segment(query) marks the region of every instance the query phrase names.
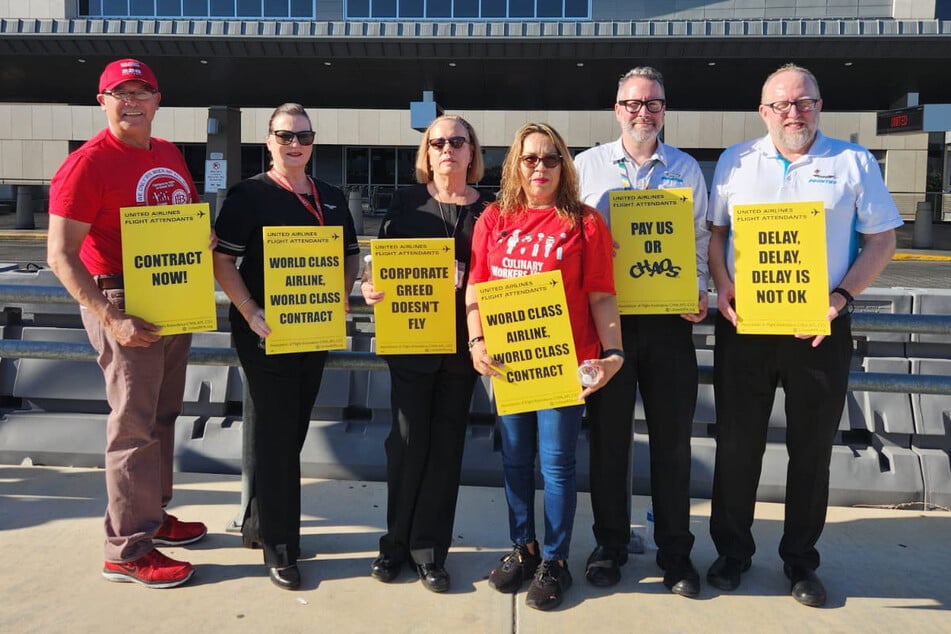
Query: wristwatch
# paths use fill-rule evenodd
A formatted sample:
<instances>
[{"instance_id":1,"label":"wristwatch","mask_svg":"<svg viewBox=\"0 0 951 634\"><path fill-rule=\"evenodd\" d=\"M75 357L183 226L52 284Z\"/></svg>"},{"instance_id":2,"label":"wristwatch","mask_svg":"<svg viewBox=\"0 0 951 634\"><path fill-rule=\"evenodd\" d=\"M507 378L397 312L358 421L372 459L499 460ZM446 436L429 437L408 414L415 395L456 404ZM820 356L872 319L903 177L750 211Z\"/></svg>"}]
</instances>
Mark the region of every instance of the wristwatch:
<instances>
[{"instance_id":1,"label":"wristwatch","mask_svg":"<svg viewBox=\"0 0 951 634\"><path fill-rule=\"evenodd\" d=\"M854 310L854 298L848 291L841 287L836 287L830 292L833 294L838 294L844 298L846 303L845 304L844 309L839 311L840 316L844 312L851 314Z\"/></svg>"}]
</instances>

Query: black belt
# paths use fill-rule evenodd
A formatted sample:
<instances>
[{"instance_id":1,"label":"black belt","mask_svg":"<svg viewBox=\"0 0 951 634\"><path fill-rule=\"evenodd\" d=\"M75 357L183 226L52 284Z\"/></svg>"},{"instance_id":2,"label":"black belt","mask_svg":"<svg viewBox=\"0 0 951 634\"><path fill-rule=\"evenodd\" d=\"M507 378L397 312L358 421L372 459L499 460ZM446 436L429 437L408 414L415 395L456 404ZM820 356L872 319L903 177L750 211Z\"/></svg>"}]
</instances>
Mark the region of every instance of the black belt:
<instances>
[{"instance_id":1,"label":"black belt","mask_svg":"<svg viewBox=\"0 0 951 634\"><path fill-rule=\"evenodd\" d=\"M122 289L124 286L123 274L116 274L114 275L99 275L93 276L99 289L104 290L109 290Z\"/></svg>"}]
</instances>

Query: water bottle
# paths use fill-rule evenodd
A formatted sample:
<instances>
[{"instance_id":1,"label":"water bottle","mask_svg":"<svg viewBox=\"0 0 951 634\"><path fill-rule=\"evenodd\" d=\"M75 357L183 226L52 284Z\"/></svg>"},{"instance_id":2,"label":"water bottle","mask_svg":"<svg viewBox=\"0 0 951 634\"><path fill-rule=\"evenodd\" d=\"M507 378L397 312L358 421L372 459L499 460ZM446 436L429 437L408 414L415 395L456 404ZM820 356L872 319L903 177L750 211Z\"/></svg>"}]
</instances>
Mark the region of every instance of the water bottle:
<instances>
[{"instance_id":1,"label":"water bottle","mask_svg":"<svg viewBox=\"0 0 951 634\"><path fill-rule=\"evenodd\" d=\"M656 549L656 544L654 540L654 519L652 503L649 503L646 513L646 524L647 546L652 549Z\"/></svg>"},{"instance_id":2,"label":"water bottle","mask_svg":"<svg viewBox=\"0 0 951 634\"><path fill-rule=\"evenodd\" d=\"M578 369L577 374L579 381L583 387L591 387L597 384L600 376L600 372L598 368L588 360L585 360Z\"/></svg>"},{"instance_id":3,"label":"water bottle","mask_svg":"<svg viewBox=\"0 0 951 634\"><path fill-rule=\"evenodd\" d=\"M365 264L363 272L362 279L372 285L373 282L372 277L372 255L368 254L369 255L364 256L364 262Z\"/></svg>"}]
</instances>

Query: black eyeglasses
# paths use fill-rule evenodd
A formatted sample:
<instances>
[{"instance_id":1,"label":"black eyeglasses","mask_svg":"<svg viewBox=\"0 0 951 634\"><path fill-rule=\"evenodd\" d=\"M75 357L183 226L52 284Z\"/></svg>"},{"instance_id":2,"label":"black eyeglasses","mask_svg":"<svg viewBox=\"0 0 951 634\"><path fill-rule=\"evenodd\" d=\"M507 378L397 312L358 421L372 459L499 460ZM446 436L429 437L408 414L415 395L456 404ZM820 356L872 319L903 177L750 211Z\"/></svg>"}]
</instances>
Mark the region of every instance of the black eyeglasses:
<instances>
[{"instance_id":1,"label":"black eyeglasses","mask_svg":"<svg viewBox=\"0 0 951 634\"><path fill-rule=\"evenodd\" d=\"M523 164L530 168L535 168L540 161L546 168L552 169L559 166L562 161L562 156L559 154L554 154L543 156L539 156L531 154L521 156L520 159Z\"/></svg>"},{"instance_id":2,"label":"black eyeglasses","mask_svg":"<svg viewBox=\"0 0 951 634\"><path fill-rule=\"evenodd\" d=\"M816 98L802 98L797 100L791 101L786 100L769 103L764 105L772 109L775 114L783 114L789 111L794 104L799 112L810 112L817 108L820 99Z\"/></svg>"},{"instance_id":3,"label":"black eyeglasses","mask_svg":"<svg viewBox=\"0 0 951 634\"><path fill-rule=\"evenodd\" d=\"M155 93L155 91L147 89L139 89L135 90L127 90L113 91L105 90L102 94L111 96L122 101L145 101L153 97Z\"/></svg>"},{"instance_id":4,"label":"black eyeglasses","mask_svg":"<svg viewBox=\"0 0 951 634\"><path fill-rule=\"evenodd\" d=\"M459 149L469 142L468 139L462 136L456 136L448 138L430 138L427 144L432 148L442 150L447 143L454 149Z\"/></svg>"},{"instance_id":5,"label":"black eyeglasses","mask_svg":"<svg viewBox=\"0 0 951 634\"><path fill-rule=\"evenodd\" d=\"M649 113L659 113L664 109L666 102L664 99L653 99L644 101L631 99L632 100L620 100L616 102L623 107L629 114L636 114L640 111L642 107L645 107Z\"/></svg>"},{"instance_id":6,"label":"black eyeglasses","mask_svg":"<svg viewBox=\"0 0 951 634\"><path fill-rule=\"evenodd\" d=\"M301 146L310 146L315 141L315 132L312 130L297 131L277 130L271 133L280 145L290 145L296 137Z\"/></svg>"}]
</instances>

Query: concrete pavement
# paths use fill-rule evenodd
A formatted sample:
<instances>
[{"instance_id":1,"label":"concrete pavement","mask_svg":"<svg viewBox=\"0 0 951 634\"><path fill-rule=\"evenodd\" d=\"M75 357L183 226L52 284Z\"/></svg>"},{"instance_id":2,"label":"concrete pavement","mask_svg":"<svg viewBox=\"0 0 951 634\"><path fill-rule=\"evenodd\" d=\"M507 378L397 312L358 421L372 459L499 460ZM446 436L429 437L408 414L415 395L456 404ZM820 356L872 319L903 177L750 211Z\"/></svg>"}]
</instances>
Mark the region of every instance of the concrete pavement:
<instances>
[{"instance_id":1,"label":"concrete pavement","mask_svg":"<svg viewBox=\"0 0 951 634\"><path fill-rule=\"evenodd\" d=\"M513 597L488 588L486 574L509 548L503 490L464 486L460 495L453 547L447 565L453 581L450 593L437 596L425 590L409 570L387 586L367 575L385 519L385 485L371 482L305 480L303 488L303 588L295 593L278 589L267 580L260 552L241 548L240 536L223 531L240 504L239 477L177 472L176 495L169 510L184 519L207 522L209 537L192 547L163 549L168 555L195 563L197 575L185 586L161 591L102 579L102 514L106 503L102 470L0 465L0 632L309 632L401 633L406 632L706 632L912 632L925 634L951 631L951 512L833 507L820 546L824 562L819 572L830 593L826 609L807 608L793 601L776 551L782 526L782 505L759 503L755 533L760 550L737 592L723 593L704 584L698 600L670 595L663 586L651 552L631 557L618 586L604 590L591 587L583 578L584 562L593 545L589 496L581 494L569 565L575 581L559 611L543 613L524 607L524 590ZM707 531L709 501L693 501L692 528L697 538L693 558L702 576L716 557ZM642 520L647 498L635 497L635 517Z\"/></svg>"}]
</instances>

